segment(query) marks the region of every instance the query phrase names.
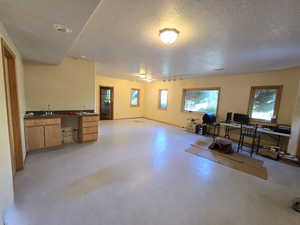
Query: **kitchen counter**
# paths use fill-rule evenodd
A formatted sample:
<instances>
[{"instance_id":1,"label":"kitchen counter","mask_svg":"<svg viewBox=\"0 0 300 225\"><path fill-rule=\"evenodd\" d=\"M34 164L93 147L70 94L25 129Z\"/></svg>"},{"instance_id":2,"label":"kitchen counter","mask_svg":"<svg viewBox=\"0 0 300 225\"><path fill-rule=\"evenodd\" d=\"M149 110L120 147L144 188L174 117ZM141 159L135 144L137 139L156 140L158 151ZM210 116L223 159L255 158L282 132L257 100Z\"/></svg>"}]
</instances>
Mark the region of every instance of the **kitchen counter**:
<instances>
[{"instance_id":1,"label":"kitchen counter","mask_svg":"<svg viewBox=\"0 0 300 225\"><path fill-rule=\"evenodd\" d=\"M44 115L35 115L29 116L31 115L25 115L24 118L25 120L32 119L41 119L58 118L62 118L77 117L79 118L85 116L98 116L98 114L92 113L84 113L82 114L60 114Z\"/></svg>"},{"instance_id":2,"label":"kitchen counter","mask_svg":"<svg viewBox=\"0 0 300 225\"><path fill-rule=\"evenodd\" d=\"M61 113L61 112L50 115L45 115L45 113L37 113L34 115L27 115L24 117L24 121L26 137L26 144L28 152L38 150L46 149L59 146L63 144L78 142L84 143L82 142L98 141L99 132L99 115L94 113L81 112L71 113L67 112Z\"/></svg>"}]
</instances>

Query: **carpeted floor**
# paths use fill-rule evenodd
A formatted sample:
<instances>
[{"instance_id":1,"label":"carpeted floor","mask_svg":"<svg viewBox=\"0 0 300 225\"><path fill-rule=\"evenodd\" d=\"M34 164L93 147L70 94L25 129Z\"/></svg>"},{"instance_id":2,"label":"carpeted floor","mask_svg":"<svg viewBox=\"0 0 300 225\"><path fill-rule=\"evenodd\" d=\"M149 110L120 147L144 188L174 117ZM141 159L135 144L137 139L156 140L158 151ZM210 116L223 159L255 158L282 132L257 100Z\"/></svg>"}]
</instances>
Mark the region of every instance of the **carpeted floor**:
<instances>
[{"instance_id":1,"label":"carpeted floor","mask_svg":"<svg viewBox=\"0 0 300 225\"><path fill-rule=\"evenodd\" d=\"M207 146L199 145L193 145L185 151L193 154L223 165L240 171L263 179L267 180L267 170L263 165L264 162L261 160L255 159L240 153L226 154L213 150L210 150Z\"/></svg>"}]
</instances>

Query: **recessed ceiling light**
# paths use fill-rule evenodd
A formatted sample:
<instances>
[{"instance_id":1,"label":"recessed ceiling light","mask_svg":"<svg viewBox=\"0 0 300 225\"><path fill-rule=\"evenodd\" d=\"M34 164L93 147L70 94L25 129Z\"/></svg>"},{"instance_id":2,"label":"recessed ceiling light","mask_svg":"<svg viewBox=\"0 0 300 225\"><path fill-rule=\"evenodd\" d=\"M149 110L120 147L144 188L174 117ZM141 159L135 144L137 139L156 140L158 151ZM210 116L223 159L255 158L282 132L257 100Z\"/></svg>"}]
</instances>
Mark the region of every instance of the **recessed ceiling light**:
<instances>
[{"instance_id":1,"label":"recessed ceiling light","mask_svg":"<svg viewBox=\"0 0 300 225\"><path fill-rule=\"evenodd\" d=\"M60 32L66 33L70 33L73 31L65 25L61 24L54 24L53 26L55 30L59 31Z\"/></svg>"},{"instance_id":2,"label":"recessed ceiling light","mask_svg":"<svg viewBox=\"0 0 300 225\"><path fill-rule=\"evenodd\" d=\"M152 82L153 80L149 78L147 79L143 79L147 82Z\"/></svg>"},{"instance_id":3,"label":"recessed ceiling light","mask_svg":"<svg viewBox=\"0 0 300 225\"><path fill-rule=\"evenodd\" d=\"M167 44L171 44L175 42L178 37L179 33L179 31L173 28L167 28L160 30L159 33L160 38L163 43Z\"/></svg>"}]
</instances>

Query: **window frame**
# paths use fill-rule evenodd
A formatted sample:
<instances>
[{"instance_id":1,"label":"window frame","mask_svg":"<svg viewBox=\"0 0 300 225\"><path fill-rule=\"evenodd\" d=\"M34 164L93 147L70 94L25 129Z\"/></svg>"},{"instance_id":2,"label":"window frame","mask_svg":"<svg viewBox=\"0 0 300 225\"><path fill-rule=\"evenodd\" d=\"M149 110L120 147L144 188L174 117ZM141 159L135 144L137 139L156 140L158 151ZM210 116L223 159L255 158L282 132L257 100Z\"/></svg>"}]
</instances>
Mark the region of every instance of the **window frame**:
<instances>
[{"instance_id":1,"label":"window frame","mask_svg":"<svg viewBox=\"0 0 300 225\"><path fill-rule=\"evenodd\" d=\"M280 109L280 105L282 93L283 85L274 85L268 86L252 86L250 89L250 93L248 107L248 114L250 118L251 121L262 122L272 123L277 123L279 111ZM252 111L254 100L254 95L256 90L258 90L259 89L275 89L277 90L277 94L275 102L274 112L272 117L276 116L275 117L275 121L270 120L266 120L262 119L252 118Z\"/></svg>"},{"instance_id":2,"label":"window frame","mask_svg":"<svg viewBox=\"0 0 300 225\"><path fill-rule=\"evenodd\" d=\"M205 112L198 112L192 111L188 111L184 109L185 104L185 100L186 92L189 91L206 91L213 90L218 91L218 97L216 113L215 112L216 116L217 116L219 112L219 108L220 98L221 88L219 87L210 87L208 88L184 88L182 92L182 103L181 108L182 112L194 113L201 114L205 114Z\"/></svg>"},{"instance_id":3,"label":"window frame","mask_svg":"<svg viewBox=\"0 0 300 225\"><path fill-rule=\"evenodd\" d=\"M130 106L133 107L139 107L140 105L140 89L136 88L131 88L130 91ZM138 91L137 102L137 104L136 105L132 104L132 91Z\"/></svg>"},{"instance_id":4,"label":"window frame","mask_svg":"<svg viewBox=\"0 0 300 225\"><path fill-rule=\"evenodd\" d=\"M161 110L167 110L168 107L168 103L169 93L168 89L159 89L158 102L158 108ZM161 95L162 91L167 91L168 95L167 93L167 103L165 108L161 107Z\"/></svg>"}]
</instances>

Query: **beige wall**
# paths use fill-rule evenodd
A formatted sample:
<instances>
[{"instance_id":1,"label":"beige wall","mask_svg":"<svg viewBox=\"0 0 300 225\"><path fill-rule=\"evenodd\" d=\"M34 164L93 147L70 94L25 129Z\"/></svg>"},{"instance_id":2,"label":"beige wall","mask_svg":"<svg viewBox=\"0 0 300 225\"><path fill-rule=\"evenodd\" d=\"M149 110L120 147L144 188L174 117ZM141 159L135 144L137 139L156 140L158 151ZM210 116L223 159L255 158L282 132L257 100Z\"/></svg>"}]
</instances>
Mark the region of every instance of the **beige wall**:
<instances>
[{"instance_id":1,"label":"beige wall","mask_svg":"<svg viewBox=\"0 0 300 225\"><path fill-rule=\"evenodd\" d=\"M281 103L278 118L278 123L291 124L295 101L296 100L298 85L300 77L300 69L291 69L291 70L268 72L253 74L206 77L191 79L181 80L173 82L163 82L161 81L146 85L145 94L145 105L147 106L145 109L145 116L149 118L163 121L181 126L185 126L187 119L192 117L201 118L200 114L197 113L181 112L182 96L182 92L183 88L200 88L219 87L221 88L218 115L219 119L224 119L227 112L232 112L247 113L251 86L274 85L283 85L283 89ZM167 111L158 110L158 97L159 89L169 89L169 102Z\"/></svg>"},{"instance_id":2,"label":"beige wall","mask_svg":"<svg viewBox=\"0 0 300 225\"><path fill-rule=\"evenodd\" d=\"M24 62L25 84L25 92L27 108L28 111L47 110L49 104L51 110L76 110L93 109L95 108L94 104L95 100L94 98L95 76L95 64L91 62L84 60L70 58L66 58L60 65L51 65L32 62Z\"/></svg>"},{"instance_id":3,"label":"beige wall","mask_svg":"<svg viewBox=\"0 0 300 225\"><path fill-rule=\"evenodd\" d=\"M95 98L96 100L96 110L99 114L99 86L105 86L114 87L114 119L116 119L142 117L144 116L144 92L145 84L141 82L131 81L120 79L103 76L97 75L96 78ZM140 89L141 93L140 94L140 107L130 107L130 94L131 88L135 88Z\"/></svg>"},{"instance_id":4,"label":"beige wall","mask_svg":"<svg viewBox=\"0 0 300 225\"><path fill-rule=\"evenodd\" d=\"M234 75L207 77L175 81L176 82L163 82L161 81L146 85L145 94L145 117L165 122L183 127L186 125L188 118L202 118L202 114L196 113L182 112L182 90L185 88L200 88L219 87L221 88L218 114L218 119L225 119L227 112L232 112L247 113L251 86L274 85L283 85L283 89L278 119L278 123L287 124L291 124L295 105L300 75L300 69L289 69L291 70L269 72L241 75ZM159 89L169 89L168 109L166 111L158 109L158 97Z\"/></svg>"},{"instance_id":5,"label":"beige wall","mask_svg":"<svg viewBox=\"0 0 300 225\"><path fill-rule=\"evenodd\" d=\"M299 144L300 134L300 83L299 81L299 86L297 94L297 96L293 113L292 130L291 136L289 144L289 153L293 154L294 155L298 155L299 159L300 157L300 148Z\"/></svg>"},{"instance_id":6,"label":"beige wall","mask_svg":"<svg viewBox=\"0 0 300 225\"><path fill-rule=\"evenodd\" d=\"M10 149L7 118L7 113L5 93L4 78L2 60L2 51L0 51L0 120L1 124L0 129L0 144L1 142L0 151L0 224L2 224L2 218L3 210L13 202L13 188L12 173L10 153ZM24 127L23 118L25 107L23 80L23 70L22 59L16 48L6 33L4 26L0 22L0 39L2 37L16 55L16 67L17 77L18 93L20 113L21 120L22 142L22 147L24 158L26 153L25 149L24 132ZM2 47L0 42L0 44L0 50Z\"/></svg>"}]
</instances>

